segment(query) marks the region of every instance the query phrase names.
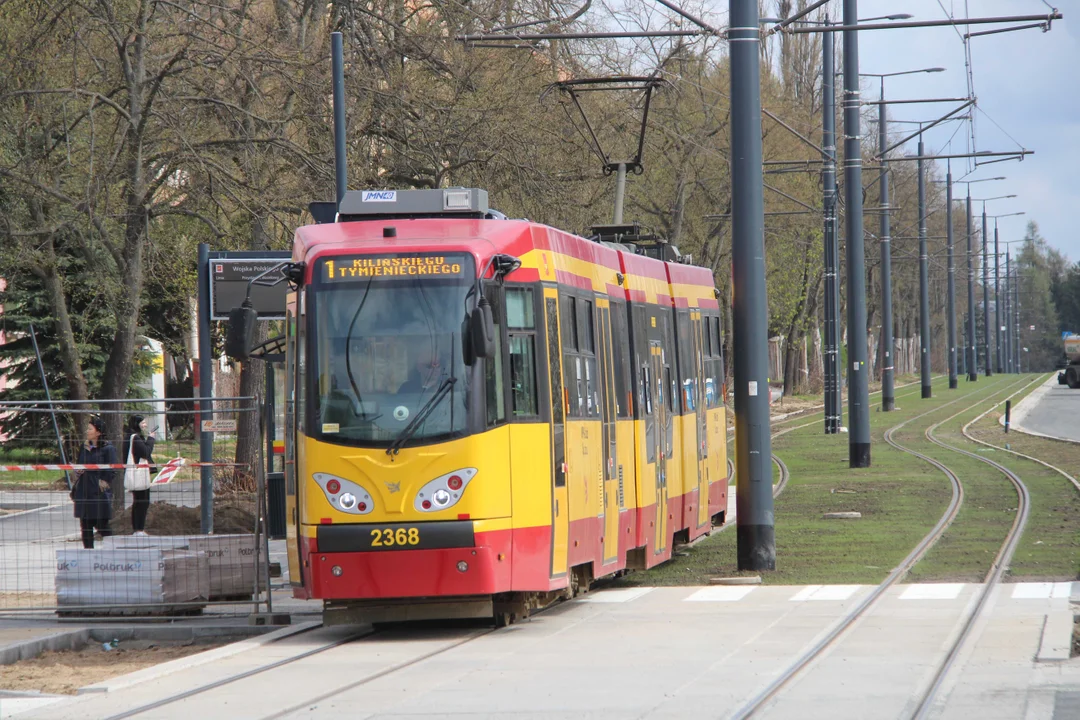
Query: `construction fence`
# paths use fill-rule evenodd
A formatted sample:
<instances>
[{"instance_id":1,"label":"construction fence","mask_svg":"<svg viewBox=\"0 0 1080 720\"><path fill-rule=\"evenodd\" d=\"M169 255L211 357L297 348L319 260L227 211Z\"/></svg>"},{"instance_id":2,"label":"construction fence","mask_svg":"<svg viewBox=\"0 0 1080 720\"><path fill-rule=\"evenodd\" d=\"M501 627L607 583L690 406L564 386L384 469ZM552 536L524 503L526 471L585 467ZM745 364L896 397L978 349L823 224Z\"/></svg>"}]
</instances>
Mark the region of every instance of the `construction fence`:
<instances>
[{"instance_id":1,"label":"construction fence","mask_svg":"<svg viewBox=\"0 0 1080 720\"><path fill-rule=\"evenodd\" d=\"M50 612L64 616L141 615L170 616L208 612L245 613L271 611L271 574L277 575L278 563L271 563L267 516L267 457L273 457L273 446L267 449L265 409L254 398L214 398L211 412L202 414L193 400L96 400L92 402L32 402L0 404L0 612ZM200 461L199 431L214 428L212 458ZM106 429L98 443L88 443L88 426L100 425ZM149 462L134 462L142 449L151 451ZM130 442L137 427L140 437Z\"/></svg>"}]
</instances>

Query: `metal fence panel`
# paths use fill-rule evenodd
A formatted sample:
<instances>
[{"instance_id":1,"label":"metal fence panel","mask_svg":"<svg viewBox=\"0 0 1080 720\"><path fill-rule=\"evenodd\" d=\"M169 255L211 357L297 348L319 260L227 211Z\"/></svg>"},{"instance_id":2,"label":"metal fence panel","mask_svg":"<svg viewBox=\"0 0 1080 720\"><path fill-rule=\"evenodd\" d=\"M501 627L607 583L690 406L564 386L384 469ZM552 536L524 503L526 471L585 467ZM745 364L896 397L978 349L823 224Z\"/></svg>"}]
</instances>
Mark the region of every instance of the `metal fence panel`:
<instances>
[{"instance_id":1,"label":"metal fence panel","mask_svg":"<svg viewBox=\"0 0 1080 720\"><path fill-rule=\"evenodd\" d=\"M213 419L226 430L215 434L212 463L214 534L202 534L199 449L192 422L195 410L190 401L134 400L96 401L89 403L0 403L0 558L0 612L48 611L68 615L177 615L212 610L237 613L269 608L264 443L255 441L251 457L236 462L237 430L252 422L258 439L263 437L260 405L252 398L214 399ZM132 416L161 418L152 449L151 487L145 491L120 490L127 463L126 448ZM116 451L116 466L103 467L104 455L98 453L93 464L79 463L79 451L86 441L75 434L93 416L109 420L107 427L125 426L122 437L104 437ZM68 462L62 465L50 416L54 411Z\"/></svg>"}]
</instances>

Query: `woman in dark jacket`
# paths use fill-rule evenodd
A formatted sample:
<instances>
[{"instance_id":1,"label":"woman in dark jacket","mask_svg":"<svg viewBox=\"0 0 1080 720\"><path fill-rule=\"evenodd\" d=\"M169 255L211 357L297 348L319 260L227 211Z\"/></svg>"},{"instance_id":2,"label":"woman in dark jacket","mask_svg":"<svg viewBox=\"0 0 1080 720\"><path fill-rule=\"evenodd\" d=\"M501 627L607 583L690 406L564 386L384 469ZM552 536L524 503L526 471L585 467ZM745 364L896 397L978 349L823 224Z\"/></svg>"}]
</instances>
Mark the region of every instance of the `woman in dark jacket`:
<instances>
[{"instance_id":1,"label":"woman in dark jacket","mask_svg":"<svg viewBox=\"0 0 1080 720\"><path fill-rule=\"evenodd\" d=\"M147 436L146 432L147 422L142 415L133 415L130 420L124 435L121 456L126 464L129 448L129 441L132 446L133 459L136 465L145 462L151 464L150 473L151 477L157 473L157 468L153 466L153 462L151 457L156 440L152 434ZM132 524L133 528L133 534L137 536L146 536L145 525L150 502L149 497L150 489L141 490L133 490Z\"/></svg>"},{"instance_id":2,"label":"woman in dark jacket","mask_svg":"<svg viewBox=\"0 0 1080 720\"><path fill-rule=\"evenodd\" d=\"M75 483L71 495L74 502L74 516L80 520L83 547L91 550L94 546L94 529L98 530L103 538L111 534L109 527L109 520L111 516L111 484L116 470L77 470ZM103 436L105 429L104 422L99 418L95 417L90 419L86 434L87 441L80 449L77 460L77 464L118 464L116 449Z\"/></svg>"}]
</instances>

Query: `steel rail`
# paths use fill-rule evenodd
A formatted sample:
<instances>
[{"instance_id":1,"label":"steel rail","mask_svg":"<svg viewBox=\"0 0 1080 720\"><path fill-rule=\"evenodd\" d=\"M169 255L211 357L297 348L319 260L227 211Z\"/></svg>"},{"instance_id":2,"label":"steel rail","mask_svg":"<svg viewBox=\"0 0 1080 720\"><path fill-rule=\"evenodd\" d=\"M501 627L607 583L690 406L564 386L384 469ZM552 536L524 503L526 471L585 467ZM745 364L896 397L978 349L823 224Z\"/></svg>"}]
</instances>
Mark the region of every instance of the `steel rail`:
<instances>
[{"instance_id":1,"label":"steel rail","mask_svg":"<svg viewBox=\"0 0 1080 720\"><path fill-rule=\"evenodd\" d=\"M218 688L274 670L331 650L351 642L378 635L383 631L369 628L295 655L220 679L105 718L105 720L122 720L152 712L163 707L209 692ZM277 710L271 715L264 716L259 720L277 720L335 696L412 666L495 632L502 628L493 628L483 632L472 634L412 659L398 663L289 707ZM320 626L302 632L311 632Z\"/></svg>"},{"instance_id":2,"label":"steel rail","mask_svg":"<svg viewBox=\"0 0 1080 720\"><path fill-rule=\"evenodd\" d=\"M419 664L427 660L450 651L505 628L495 628L470 636L458 640L444 647L433 650L418 657L396 664L347 684L281 710L271 715L265 716L259 720L278 720L304 709L309 708L335 696L382 678L391 674Z\"/></svg>"},{"instance_id":3,"label":"steel rail","mask_svg":"<svg viewBox=\"0 0 1080 720\"><path fill-rule=\"evenodd\" d=\"M108 717L103 720L122 720L140 715L212 690L298 661L321 653L355 640L375 634L374 629L354 634L324 644L296 655L225 677L220 679L137 707ZM322 624L286 637L293 637L319 629Z\"/></svg>"},{"instance_id":4,"label":"steel rail","mask_svg":"<svg viewBox=\"0 0 1080 720\"><path fill-rule=\"evenodd\" d=\"M957 475L948 467L935 459L905 447L893 439L893 434L912 422L937 412L971 396L962 396L904 421L886 431L884 437L889 444L901 451L919 458L940 470L949 478L953 491L949 506L933 528L889 575L878 585L851 611L830 629L826 635L801 655L765 688L740 708L732 717L737 720L750 717L757 713L817 658L843 636L884 594L891 587L904 577L941 537L951 524L958 513L963 501L963 487ZM989 386L986 390L994 390L989 396L976 400L940 423L946 422L1001 393L1011 389L1015 382L1004 388ZM976 394L984 392L980 387Z\"/></svg>"}]
</instances>

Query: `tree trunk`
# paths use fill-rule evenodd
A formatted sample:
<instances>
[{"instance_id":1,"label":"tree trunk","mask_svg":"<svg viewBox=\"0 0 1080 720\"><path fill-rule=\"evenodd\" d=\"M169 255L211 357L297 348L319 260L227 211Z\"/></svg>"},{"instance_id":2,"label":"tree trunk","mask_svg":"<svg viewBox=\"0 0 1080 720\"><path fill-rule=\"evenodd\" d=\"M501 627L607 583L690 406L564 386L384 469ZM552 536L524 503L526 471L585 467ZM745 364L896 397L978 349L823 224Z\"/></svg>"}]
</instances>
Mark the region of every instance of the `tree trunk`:
<instances>
[{"instance_id":1,"label":"tree trunk","mask_svg":"<svg viewBox=\"0 0 1080 720\"><path fill-rule=\"evenodd\" d=\"M250 397L255 399L239 406L242 411L237 414L237 430L234 477L239 482L245 476L254 478L260 443L259 422L259 414L262 410L262 402L265 397L265 362L248 358L241 363L239 390L239 397ZM268 237L264 218L256 216L252 218L252 234L250 248L254 250L268 250ZM256 345L267 339L267 328L265 322L258 322L254 341Z\"/></svg>"},{"instance_id":2,"label":"tree trunk","mask_svg":"<svg viewBox=\"0 0 1080 720\"><path fill-rule=\"evenodd\" d=\"M45 284L54 318L60 356L64 374L69 386L69 400L88 400L88 386L82 367L62 279L57 272L55 250L51 234L46 240L43 249L46 259L42 267L33 271ZM74 413L75 438L66 438L66 452L70 458L85 435L87 424L87 413Z\"/></svg>"}]
</instances>

